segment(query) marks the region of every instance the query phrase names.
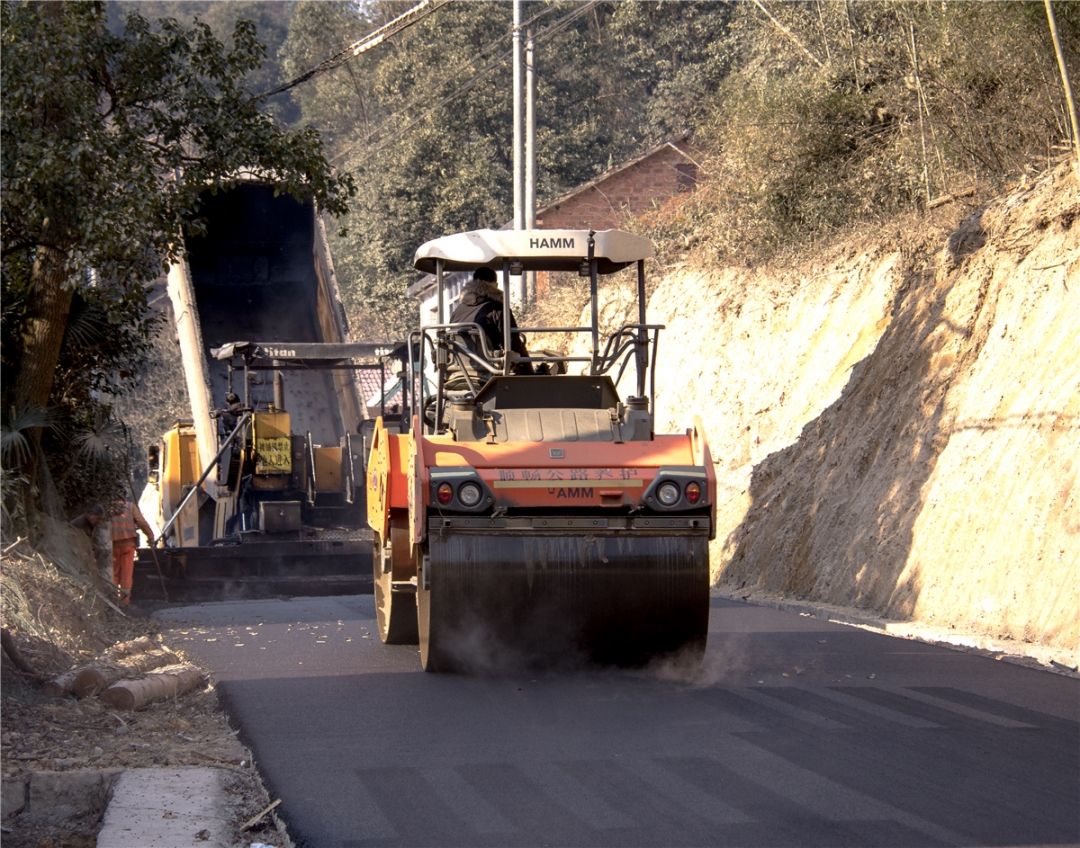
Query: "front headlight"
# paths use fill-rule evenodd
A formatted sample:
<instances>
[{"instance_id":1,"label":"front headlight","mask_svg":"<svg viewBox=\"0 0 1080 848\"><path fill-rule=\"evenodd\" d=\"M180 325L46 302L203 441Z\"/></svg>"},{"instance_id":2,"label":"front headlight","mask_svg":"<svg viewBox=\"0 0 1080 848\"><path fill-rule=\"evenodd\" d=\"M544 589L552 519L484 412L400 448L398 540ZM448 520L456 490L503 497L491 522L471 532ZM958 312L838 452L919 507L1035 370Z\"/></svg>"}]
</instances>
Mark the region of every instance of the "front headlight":
<instances>
[{"instance_id":1,"label":"front headlight","mask_svg":"<svg viewBox=\"0 0 1080 848\"><path fill-rule=\"evenodd\" d=\"M670 481L662 484L657 488L656 494L661 503L666 506L672 506L678 502L680 495L680 491L678 485Z\"/></svg>"},{"instance_id":2,"label":"front headlight","mask_svg":"<svg viewBox=\"0 0 1080 848\"><path fill-rule=\"evenodd\" d=\"M462 484L458 491L458 499L465 507L472 507L478 504L482 496L481 488L476 484L471 482L467 482Z\"/></svg>"}]
</instances>

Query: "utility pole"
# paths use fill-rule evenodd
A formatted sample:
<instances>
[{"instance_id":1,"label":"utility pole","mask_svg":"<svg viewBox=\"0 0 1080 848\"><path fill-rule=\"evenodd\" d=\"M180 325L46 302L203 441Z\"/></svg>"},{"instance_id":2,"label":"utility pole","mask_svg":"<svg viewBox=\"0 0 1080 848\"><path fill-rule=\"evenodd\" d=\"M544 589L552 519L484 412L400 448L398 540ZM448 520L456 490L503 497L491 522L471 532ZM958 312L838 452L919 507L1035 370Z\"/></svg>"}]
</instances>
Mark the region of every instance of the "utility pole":
<instances>
[{"instance_id":1,"label":"utility pole","mask_svg":"<svg viewBox=\"0 0 1080 848\"><path fill-rule=\"evenodd\" d=\"M522 61L521 0L514 0L513 5L513 149L514 172L513 181L514 211L514 230L521 230L525 228L524 198L524 138ZM518 280L518 302L522 304L526 302L525 293L524 274Z\"/></svg>"},{"instance_id":2,"label":"utility pole","mask_svg":"<svg viewBox=\"0 0 1080 848\"><path fill-rule=\"evenodd\" d=\"M532 29L526 31L526 127L525 150L525 229L536 229L536 157L535 134L535 85L534 62L534 43ZM531 304L537 301L536 280L536 271L527 272L526 287L527 302Z\"/></svg>"}]
</instances>

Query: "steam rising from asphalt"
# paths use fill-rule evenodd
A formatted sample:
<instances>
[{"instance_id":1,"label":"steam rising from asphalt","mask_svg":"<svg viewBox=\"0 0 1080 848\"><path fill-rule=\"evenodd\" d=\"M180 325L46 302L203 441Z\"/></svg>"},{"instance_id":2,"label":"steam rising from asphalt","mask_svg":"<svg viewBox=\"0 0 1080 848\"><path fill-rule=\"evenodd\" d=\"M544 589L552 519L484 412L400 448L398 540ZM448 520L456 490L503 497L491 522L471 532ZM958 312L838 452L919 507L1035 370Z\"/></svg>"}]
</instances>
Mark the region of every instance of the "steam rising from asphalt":
<instances>
[{"instance_id":1,"label":"steam rising from asphalt","mask_svg":"<svg viewBox=\"0 0 1080 848\"><path fill-rule=\"evenodd\" d=\"M697 654L691 651L685 651L654 660L642 671L645 675L660 680L687 684L697 687L707 687L733 683L747 671L746 659L749 647L749 637L745 634L729 634L721 639L716 633L709 637L708 649L702 662L697 663Z\"/></svg>"},{"instance_id":2,"label":"steam rising from asphalt","mask_svg":"<svg viewBox=\"0 0 1080 848\"><path fill-rule=\"evenodd\" d=\"M459 626L442 644L460 671L471 675L497 677L513 676L525 670L542 671L546 674L569 674L607 671L621 673L617 667L598 665L577 642L577 635L569 626L553 627L549 618L545 638L534 641L523 639L508 643L503 634L496 633L488 623L474 619L466 626ZM638 669L629 669L629 673L656 680L704 688L719 685L739 683L748 670L749 636L745 634L712 634L703 660L698 662L699 654L691 648L655 659Z\"/></svg>"},{"instance_id":3,"label":"steam rising from asphalt","mask_svg":"<svg viewBox=\"0 0 1080 848\"><path fill-rule=\"evenodd\" d=\"M516 639L508 640L504 629L500 628L498 632L487 622L475 617L466 625L460 625L443 637L443 647L461 671L478 676L510 676L527 669L560 672L578 671L589 666L589 657L577 644L576 636L569 627L551 626L550 619L541 639L530 636L537 627L526 628Z\"/></svg>"}]
</instances>

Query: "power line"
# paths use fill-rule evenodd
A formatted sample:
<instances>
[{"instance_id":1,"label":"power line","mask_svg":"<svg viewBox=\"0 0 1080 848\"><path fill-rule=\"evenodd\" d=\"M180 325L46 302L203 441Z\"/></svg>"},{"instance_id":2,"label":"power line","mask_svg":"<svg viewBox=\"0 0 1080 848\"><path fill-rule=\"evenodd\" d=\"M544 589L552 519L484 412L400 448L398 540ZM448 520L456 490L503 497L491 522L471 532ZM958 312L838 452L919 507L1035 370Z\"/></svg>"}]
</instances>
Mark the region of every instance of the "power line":
<instances>
[{"instance_id":1,"label":"power line","mask_svg":"<svg viewBox=\"0 0 1080 848\"><path fill-rule=\"evenodd\" d=\"M460 73L469 68L492 51L500 44L511 37L512 33L508 32L486 46L477 54L451 71L445 78L424 92L413 97L410 102L386 118L380 125L363 137L357 140L331 158L330 162L337 162L361 145L366 144L380 133L391 123L401 115L407 113L423 101L429 99L438 91L448 84ZM456 91L453 96L462 93L476 83L482 75L488 72L509 56L512 51L506 51L478 72L478 75ZM528 20L524 25L531 24L553 11L555 7L549 6ZM421 119L428 116L433 110L429 110ZM412 121L407 127L411 127L416 121ZM376 150L383 149L381 144ZM390 138L399 137L400 133Z\"/></svg>"},{"instance_id":2,"label":"power line","mask_svg":"<svg viewBox=\"0 0 1080 848\"><path fill-rule=\"evenodd\" d=\"M471 78L418 117L410 121L375 147L372 152L378 152L391 142L401 138L406 132L450 102L469 90L513 54L512 48L500 54L482 68ZM391 115L378 127L333 157L331 161L338 161L361 145L365 144L378 135L394 120L421 101L429 98L451 80L455 74L469 67L492 50L496 46L510 37L512 33L507 33L491 43L470 60L457 68L441 82L416 97L403 109ZM535 41L551 38L564 30L577 19L599 4L603 0L592 0L557 21L534 36ZM529 25L548 13L550 8L523 22L522 27Z\"/></svg>"},{"instance_id":3,"label":"power line","mask_svg":"<svg viewBox=\"0 0 1080 848\"><path fill-rule=\"evenodd\" d=\"M392 36L417 23L439 9L449 4L453 0L423 0L419 4L378 29L368 34L333 56L316 65L291 81L273 89L255 96L253 100L258 101L291 89L315 77L334 70L356 56L373 48Z\"/></svg>"}]
</instances>

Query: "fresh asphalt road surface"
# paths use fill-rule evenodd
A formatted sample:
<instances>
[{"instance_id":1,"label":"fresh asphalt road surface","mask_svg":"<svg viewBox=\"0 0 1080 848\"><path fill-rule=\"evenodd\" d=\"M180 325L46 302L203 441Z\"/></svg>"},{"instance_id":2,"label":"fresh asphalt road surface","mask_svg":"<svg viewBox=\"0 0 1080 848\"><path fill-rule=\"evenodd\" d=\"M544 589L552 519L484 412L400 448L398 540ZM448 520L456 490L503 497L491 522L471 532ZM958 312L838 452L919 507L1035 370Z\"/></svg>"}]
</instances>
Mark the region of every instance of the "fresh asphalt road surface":
<instances>
[{"instance_id":1,"label":"fresh asphalt road surface","mask_svg":"<svg viewBox=\"0 0 1080 848\"><path fill-rule=\"evenodd\" d=\"M372 595L211 604L160 611L167 642L212 669L227 703L299 845L320 848L383 846L1052 846L1080 843L1080 681L983 657L745 604L713 599L707 658L699 675L668 667L636 672L589 670L473 676L441 676L422 673L415 647L386 647L377 640Z\"/></svg>"}]
</instances>

